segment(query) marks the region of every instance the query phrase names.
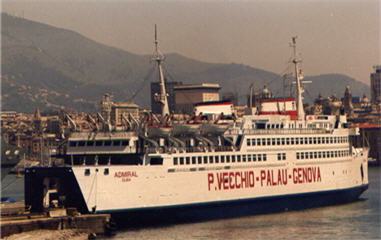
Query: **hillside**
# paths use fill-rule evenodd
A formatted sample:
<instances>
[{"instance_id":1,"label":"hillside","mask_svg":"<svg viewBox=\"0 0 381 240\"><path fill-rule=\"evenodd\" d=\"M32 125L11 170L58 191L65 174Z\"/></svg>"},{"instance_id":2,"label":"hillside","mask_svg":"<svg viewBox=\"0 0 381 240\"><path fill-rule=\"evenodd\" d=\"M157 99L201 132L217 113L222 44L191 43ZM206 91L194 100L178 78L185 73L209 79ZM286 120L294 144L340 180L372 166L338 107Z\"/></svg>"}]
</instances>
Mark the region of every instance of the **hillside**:
<instances>
[{"instance_id":1,"label":"hillside","mask_svg":"<svg viewBox=\"0 0 381 240\"><path fill-rule=\"evenodd\" d=\"M152 73L154 65L150 62L150 56L135 54L98 43L75 32L24 19L2 14L2 83L2 109L30 112L37 106L43 109L69 108L84 111L95 111L97 103L104 92L112 93L115 100L128 100L137 90L139 93L134 100L139 104L146 107L150 105L149 90L149 82L158 77ZM207 63L187 58L176 53L166 54L165 66L169 80L180 81L187 83L204 82L219 82L223 88L222 92L236 92L243 101L252 82L257 89L266 84L278 95L282 93L282 78L278 74L240 64L221 64ZM342 95L346 86L351 85L354 95L368 94L369 90L368 86L347 76L338 74L305 77L314 82L307 87L308 93L305 98L309 100L321 93L326 96L334 93L338 96Z\"/></svg>"}]
</instances>

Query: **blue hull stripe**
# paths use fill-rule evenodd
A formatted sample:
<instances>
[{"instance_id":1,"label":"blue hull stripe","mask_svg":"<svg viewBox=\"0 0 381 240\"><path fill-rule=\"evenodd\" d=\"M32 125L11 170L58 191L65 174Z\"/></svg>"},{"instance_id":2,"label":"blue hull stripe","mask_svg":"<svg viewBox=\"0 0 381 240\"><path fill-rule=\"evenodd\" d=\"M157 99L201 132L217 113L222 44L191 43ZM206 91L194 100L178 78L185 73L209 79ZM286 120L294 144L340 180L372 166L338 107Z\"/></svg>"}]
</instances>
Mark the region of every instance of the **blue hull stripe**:
<instances>
[{"instance_id":1,"label":"blue hull stripe","mask_svg":"<svg viewBox=\"0 0 381 240\"><path fill-rule=\"evenodd\" d=\"M221 218L227 218L257 214L279 212L291 210L299 210L303 209L337 204L351 202L357 200L362 193L368 188L368 184L350 188L337 190L313 192L307 193L255 198L213 202L166 206L145 208L123 209L100 211L96 213L111 213L114 218L120 222L133 226L141 223L170 222L179 222L196 221Z\"/></svg>"}]
</instances>

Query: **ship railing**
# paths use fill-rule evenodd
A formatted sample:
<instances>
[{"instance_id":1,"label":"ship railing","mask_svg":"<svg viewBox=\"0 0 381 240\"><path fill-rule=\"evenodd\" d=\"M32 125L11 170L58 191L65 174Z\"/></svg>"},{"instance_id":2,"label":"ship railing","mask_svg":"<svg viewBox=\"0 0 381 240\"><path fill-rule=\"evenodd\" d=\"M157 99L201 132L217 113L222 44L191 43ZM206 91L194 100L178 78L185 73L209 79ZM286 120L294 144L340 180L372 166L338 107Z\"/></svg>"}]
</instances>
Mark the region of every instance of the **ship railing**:
<instances>
[{"instance_id":1,"label":"ship railing","mask_svg":"<svg viewBox=\"0 0 381 240\"><path fill-rule=\"evenodd\" d=\"M227 130L226 134L231 135L236 135L240 134L249 135L279 135L300 134L325 134L333 132L331 130L323 129L230 129L228 130Z\"/></svg>"}]
</instances>

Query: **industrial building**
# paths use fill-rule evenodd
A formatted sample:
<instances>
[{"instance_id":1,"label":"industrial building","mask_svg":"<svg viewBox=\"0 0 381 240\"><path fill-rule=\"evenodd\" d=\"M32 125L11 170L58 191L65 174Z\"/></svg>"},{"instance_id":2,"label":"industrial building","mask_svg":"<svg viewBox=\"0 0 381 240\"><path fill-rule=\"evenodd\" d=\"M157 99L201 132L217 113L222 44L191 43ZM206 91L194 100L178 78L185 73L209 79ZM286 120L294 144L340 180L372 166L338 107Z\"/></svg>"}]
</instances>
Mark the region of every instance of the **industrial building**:
<instances>
[{"instance_id":1,"label":"industrial building","mask_svg":"<svg viewBox=\"0 0 381 240\"><path fill-rule=\"evenodd\" d=\"M221 88L219 84L215 83L202 83L200 84L186 84L182 85L174 86L175 100L175 112L177 113L192 114L195 104L200 103L214 101L220 101L220 96L219 92Z\"/></svg>"}]
</instances>

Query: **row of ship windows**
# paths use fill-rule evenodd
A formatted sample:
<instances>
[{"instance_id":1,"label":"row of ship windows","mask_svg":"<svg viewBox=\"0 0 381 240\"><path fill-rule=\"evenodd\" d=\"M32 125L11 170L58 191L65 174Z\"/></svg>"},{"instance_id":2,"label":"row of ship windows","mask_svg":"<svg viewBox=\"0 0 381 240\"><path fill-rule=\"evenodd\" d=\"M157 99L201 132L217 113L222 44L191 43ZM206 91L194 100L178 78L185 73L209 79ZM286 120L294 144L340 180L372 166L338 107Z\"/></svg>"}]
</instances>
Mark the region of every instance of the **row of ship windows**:
<instances>
[{"instance_id":1,"label":"row of ship windows","mask_svg":"<svg viewBox=\"0 0 381 240\"><path fill-rule=\"evenodd\" d=\"M129 140L97 140L95 141L69 141L69 146L72 147L81 147L106 146L128 146L129 144Z\"/></svg>"},{"instance_id":2,"label":"row of ship windows","mask_svg":"<svg viewBox=\"0 0 381 240\"><path fill-rule=\"evenodd\" d=\"M281 145L293 145L314 144L330 144L343 143L347 143L348 141L348 137L297 137L295 138L257 138L259 139L252 138L248 138L247 141L247 145L250 146L262 146Z\"/></svg>"},{"instance_id":3,"label":"row of ship windows","mask_svg":"<svg viewBox=\"0 0 381 240\"><path fill-rule=\"evenodd\" d=\"M255 125L253 125L254 128L259 129L265 129L263 128L270 129L283 129L284 127L284 125L282 124L269 124L259 123L255 123ZM320 127L325 128L330 128L332 125L329 123L322 123L318 124L309 124L308 123L307 128L316 128ZM290 123L289 128L292 129L299 127L300 129L303 128L303 124L291 124Z\"/></svg>"},{"instance_id":4,"label":"row of ship windows","mask_svg":"<svg viewBox=\"0 0 381 240\"><path fill-rule=\"evenodd\" d=\"M343 157L349 156L350 154L348 150L342 150L338 151L331 151L313 152L298 152L296 153L296 157L298 160L301 159L311 159L324 158Z\"/></svg>"},{"instance_id":5,"label":"row of ship windows","mask_svg":"<svg viewBox=\"0 0 381 240\"><path fill-rule=\"evenodd\" d=\"M225 163L246 162L267 161L267 154L249 154L247 155L235 155L209 156L187 157L174 157L173 160L173 164L176 165L203 164Z\"/></svg>"}]
</instances>

